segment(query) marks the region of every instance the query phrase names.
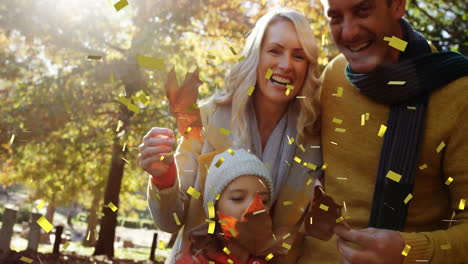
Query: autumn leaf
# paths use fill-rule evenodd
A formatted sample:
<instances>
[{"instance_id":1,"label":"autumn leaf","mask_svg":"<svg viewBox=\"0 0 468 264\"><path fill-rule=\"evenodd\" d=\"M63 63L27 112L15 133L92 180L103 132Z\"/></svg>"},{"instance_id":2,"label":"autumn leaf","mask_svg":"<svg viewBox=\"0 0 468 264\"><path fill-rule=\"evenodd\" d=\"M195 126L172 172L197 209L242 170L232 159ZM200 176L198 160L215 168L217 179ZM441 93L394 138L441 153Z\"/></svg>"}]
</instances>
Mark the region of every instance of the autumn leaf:
<instances>
[{"instance_id":1,"label":"autumn leaf","mask_svg":"<svg viewBox=\"0 0 468 264\"><path fill-rule=\"evenodd\" d=\"M202 140L200 133L202 126L201 118L199 109L195 107L198 96L198 88L202 83L199 78L199 72L198 67L193 73L187 73L181 86L179 87L174 67L169 73L165 88L171 111L177 118L177 125L179 132L183 133L187 131L186 136L189 137L194 137L200 140Z\"/></svg>"},{"instance_id":2,"label":"autumn leaf","mask_svg":"<svg viewBox=\"0 0 468 264\"><path fill-rule=\"evenodd\" d=\"M309 210L305 219L305 225L306 233L309 235L325 241L330 239L333 234L333 229L337 222L337 218L344 222L346 221L340 219L342 216L341 210L342 206L336 204L334 200L330 196L326 195L320 186L316 186L314 192L314 197L312 202L311 209Z\"/></svg>"}]
</instances>

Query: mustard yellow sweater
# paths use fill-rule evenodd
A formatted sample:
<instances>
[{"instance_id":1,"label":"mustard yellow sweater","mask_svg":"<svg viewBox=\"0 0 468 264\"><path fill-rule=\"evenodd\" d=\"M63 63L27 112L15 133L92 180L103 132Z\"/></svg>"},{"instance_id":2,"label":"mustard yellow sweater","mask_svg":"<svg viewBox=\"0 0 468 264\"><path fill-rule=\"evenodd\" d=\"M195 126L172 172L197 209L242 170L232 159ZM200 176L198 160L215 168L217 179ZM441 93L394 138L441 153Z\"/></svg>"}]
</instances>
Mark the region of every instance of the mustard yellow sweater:
<instances>
[{"instance_id":1,"label":"mustard yellow sweater","mask_svg":"<svg viewBox=\"0 0 468 264\"><path fill-rule=\"evenodd\" d=\"M401 233L411 249L404 263L468 263L468 203L465 210L459 210L461 199L468 199L468 76L457 80L431 94L427 115L421 152L412 196L409 207L405 232ZM351 216L350 224L354 229L367 228L369 218L380 154L383 138L377 136L381 124L385 125L388 117L389 107L376 103L358 92L347 80L345 74L346 59L342 54L329 63L322 76L323 81L322 100L322 135L323 159L328 165L325 174L325 189L337 202L346 204L347 214ZM302 256L298 263L340 263L340 257L336 247L336 235L329 242L323 242L313 238L307 238L303 245ZM369 112L369 118L362 126L361 115ZM442 141L446 145L438 154L436 150ZM339 87L343 87L342 97L336 96ZM445 182L450 178L454 180L447 186ZM345 132L336 131L335 128L344 128ZM341 125L336 119L333 123L334 118L342 120Z\"/></svg>"}]
</instances>

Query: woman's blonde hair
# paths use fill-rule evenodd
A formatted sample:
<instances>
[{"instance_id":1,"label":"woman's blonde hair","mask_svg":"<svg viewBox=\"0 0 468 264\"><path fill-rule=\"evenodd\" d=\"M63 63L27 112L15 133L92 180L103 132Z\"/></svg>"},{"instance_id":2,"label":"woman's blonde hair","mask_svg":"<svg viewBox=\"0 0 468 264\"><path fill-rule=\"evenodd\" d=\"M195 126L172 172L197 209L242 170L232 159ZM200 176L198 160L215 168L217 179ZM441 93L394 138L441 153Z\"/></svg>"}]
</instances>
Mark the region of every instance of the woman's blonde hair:
<instances>
[{"instance_id":1,"label":"woman's blonde hair","mask_svg":"<svg viewBox=\"0 0 468 264\"><path fill-rule=\"evenodd\" d=\"M305 99L293 99L292 103L297 103L299 106L299 114L296 127L297 129L297 141L307 143L311 137L318 135L319 127L319 105L320 85L318 77L318 67L317 63L318 49L316 41L311 28L306 18L300 13L293 9L282 7L270 11L258 20L255 26L247 38L245 46L241 54L245 59L235 65L227 75L226 80L226 89L222 92L215 93L213 97L214 101L217 105L232 104L232 109L231 130L241 138L242 143L248 142L250 134L246 131L247 127L247 104L250 98L247 94L249 87L256 84L257 78L257 70L259 63L262 42L266 31L269 25L273 22L282 19L292 22L296 30L301 45L309 62L307 74L302 88L298 96L305 96Z\"/></svg>"}]
</instances>

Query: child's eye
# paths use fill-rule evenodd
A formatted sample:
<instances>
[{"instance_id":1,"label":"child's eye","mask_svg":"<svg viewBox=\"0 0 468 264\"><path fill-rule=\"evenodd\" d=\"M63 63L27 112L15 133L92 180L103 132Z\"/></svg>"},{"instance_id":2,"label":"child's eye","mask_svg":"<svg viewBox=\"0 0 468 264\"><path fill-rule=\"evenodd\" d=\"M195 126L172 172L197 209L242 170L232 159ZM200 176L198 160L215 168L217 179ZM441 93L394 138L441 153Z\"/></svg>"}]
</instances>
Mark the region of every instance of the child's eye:
<instances>
[{"instance_id":1,"label":"child's eye","mask_svg":"<svg viewBox=\"0 0 468 264\"><path fill-rule=\"evenodd\" d=\"M243 198L241 197L232 197L231 200L235 202L239 202L243 201Z\"/></svg>"}]
</instances>

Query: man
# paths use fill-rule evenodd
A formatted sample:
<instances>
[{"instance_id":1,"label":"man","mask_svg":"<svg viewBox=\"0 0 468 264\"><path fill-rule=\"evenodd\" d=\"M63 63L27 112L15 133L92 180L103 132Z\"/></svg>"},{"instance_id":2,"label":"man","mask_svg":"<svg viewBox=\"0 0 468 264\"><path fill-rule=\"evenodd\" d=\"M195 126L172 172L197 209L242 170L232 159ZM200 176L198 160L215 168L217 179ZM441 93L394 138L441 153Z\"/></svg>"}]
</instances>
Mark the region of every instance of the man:
<instances>
[{"instance_id":1,"label":"man","mask_svg":"<svg viewBox=\"0 0 468 264\"><path fill-rule=\"evenodd\" d=\"M421 34L416 33L403 18L406 0L324 0L334 41L342 54L329 63L322 76L323 83L322 98L322 134L323 160L328 164L324 180L325 191L344 207L351 229L339 224L334 229L336 235L327 243L308 237L303 246L303 254L298 263L390 263L468 263L468 212L463 206L468 197L468 124L465 119L468 114L468 66L466 57L454 52L432 52L430 46ZM407 42L407 46L401 45L395 37Z\"/></svg>"}]
</instances>

